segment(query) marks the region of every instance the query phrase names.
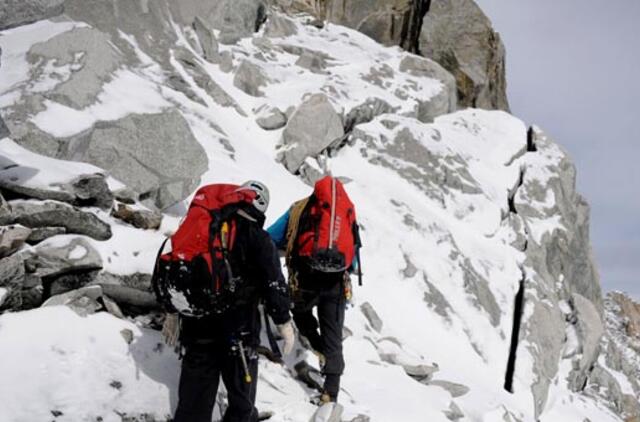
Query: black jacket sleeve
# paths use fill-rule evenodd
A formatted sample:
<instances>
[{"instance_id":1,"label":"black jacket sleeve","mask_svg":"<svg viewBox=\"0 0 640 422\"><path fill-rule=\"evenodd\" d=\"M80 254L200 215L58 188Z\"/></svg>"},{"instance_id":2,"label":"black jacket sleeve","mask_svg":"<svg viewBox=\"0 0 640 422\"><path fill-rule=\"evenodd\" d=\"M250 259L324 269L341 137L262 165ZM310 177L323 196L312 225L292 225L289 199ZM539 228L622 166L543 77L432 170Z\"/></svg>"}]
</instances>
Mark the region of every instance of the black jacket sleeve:
<instances>
[{"instance_id":1,"label":"black jacket sleeve","mask_svg":"<svg viewBox=\"0 0 640 422\"><path fill-rule=\"evenodd\" d=\"M290 320L290 305L289 288L281 269L281 264L276 247L272 240L266 231L259 229L256 233L253 251L258 275L259 289L265 302L265 308L276 324L283 324Z\"/></svg>"}]
</instances>

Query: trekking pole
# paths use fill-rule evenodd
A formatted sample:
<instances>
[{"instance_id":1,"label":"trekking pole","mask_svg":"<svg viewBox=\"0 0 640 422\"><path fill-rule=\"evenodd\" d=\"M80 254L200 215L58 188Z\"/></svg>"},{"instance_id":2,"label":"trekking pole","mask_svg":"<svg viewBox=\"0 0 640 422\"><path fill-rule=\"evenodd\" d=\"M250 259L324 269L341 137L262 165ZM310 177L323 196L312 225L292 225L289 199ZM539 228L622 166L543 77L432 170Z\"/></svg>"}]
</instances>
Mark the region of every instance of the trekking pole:
<instances>
[{"instance_id":1,"label":"trekking pole","mask_svg":"<svg viewBox=\"0 0 640 422\"><path fill-rule=\"evenodd\" d=\"M241 360L245 374L244 380L248 384L252 382L252 378L249 372L248 366L242 341L240 339L238 342L238 346L240 354Z\"/></svg>"}]
</instances>

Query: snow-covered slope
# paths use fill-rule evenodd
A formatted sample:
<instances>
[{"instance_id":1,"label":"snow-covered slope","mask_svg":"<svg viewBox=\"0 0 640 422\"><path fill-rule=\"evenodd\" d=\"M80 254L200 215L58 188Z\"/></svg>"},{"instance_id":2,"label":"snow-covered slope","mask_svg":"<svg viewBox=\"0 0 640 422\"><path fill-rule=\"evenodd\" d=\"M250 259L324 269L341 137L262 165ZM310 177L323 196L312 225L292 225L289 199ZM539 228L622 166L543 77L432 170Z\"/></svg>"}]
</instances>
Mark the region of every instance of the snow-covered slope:
<instances>
[{"instance_id":1,"label":"snow-covered slope","mask_svg":"<svg viewBox=\"0 0 640 422\"><path fill-rule=\"evenodd\" d=\"M588 209L575 190L575 173L563 150L544 135L506 112L470 109L455 112L455 93L450 75L436 64L395 48L383 47L356 31L328 23L319 29L308 16L287 17L273 11L259 31L223 45L224 30L210 31L197 13L176 3L116 2L114 7L73 1L67 8L68 15L2 32L1 40L0 109L13 135L0 142L0 154L12 161L15 174L33 174L20 169L37 169L34 177L14 183L57 192L75 176L102 171L108 175L112 191L126 185L136 190L137 208L169 207L159 230L140 230L95 207L84 209L110 224L113 235L106 241L75 234L56 235L35 247L25 245L16 255L38 254L38 248L59 247L81 236L99 253L103 275L92 273L83 282L149 273L163 235L175 229L193 185L258 179L270 186L272 199L267 221L273 221L293 201L310 193L309 184L324 168L350 181L345 186L357 206L363 237L364 286L356 289L353 305L347 312L343 389L344 421L363 415L374 421L621 421L610 399L581 392L599 353L597 328L602 304L588 245ZM0 315L0 421L165 421L175 407L179 361L150 326L151 317L121 320L105 312L82 317L63 306ZM284 367L261 361L257 408L274 412L273 421L305 421L314 411L308 399L313 392L296 379L293 365L303 359L317 367L314 357L299 346ZM153 155L164 146L154 135L160 132L175 135L172 147L206 160L207 165L181 163L173 179L161 171L180 154ZM336 122L338 137L325 145L308 144L299 133ZM523 314L516 349L512 394L504 389L516 313ZM322 93L326 101L316 119L302 119L310 95ZM275 116L284 121L267 131L260 119ZM287 171L293 152L304 157L303 164ZM146 150L115 143L148 142ZM516 307L518 290L523 289L524 309ZM177 131L183 118L188 129Z\"/></svg>"}]
</instances>

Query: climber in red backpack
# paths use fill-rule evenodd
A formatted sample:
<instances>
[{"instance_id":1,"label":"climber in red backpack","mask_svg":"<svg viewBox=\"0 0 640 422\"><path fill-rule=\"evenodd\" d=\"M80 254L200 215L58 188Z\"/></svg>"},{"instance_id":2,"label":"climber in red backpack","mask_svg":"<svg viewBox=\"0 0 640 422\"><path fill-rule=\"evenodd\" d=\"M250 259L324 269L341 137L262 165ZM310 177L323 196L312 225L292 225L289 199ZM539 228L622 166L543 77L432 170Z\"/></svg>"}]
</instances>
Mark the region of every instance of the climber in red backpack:
<instances>
[{"instance_id":1,"label":"climber in red backpack","mask_svg":"<svg viewBox=\"0 0 640 422\"><path fill-rule=\"evenodd\" d=\"M349 272L357 269L361 281L359 250L361 245L355 209L341 182L333 177L327 176L316 182L312 195L293 204L288 211L267 230L280 250L284 250L289 274L289 285L293 301L293 319L299 331L319 357L325 379L319 403L336 402L340 387L340 379L345 365L342 350L342 334L346 301L351 297L351 286ZM311 311L317 306L318 320Z\"/></svg>"},{"instance_id":2,"label":"climber in red backpack","mask_svg":"<svg viewBox=\"0 0 640 422\"><path fill-rule=\"evenodd\" d=\"M180 327L179 339L184 352L178 395L179 399L173 422L211 422L220 377L224 383L228 393L228 407L223 418L223 422L254 422L258 420L258 413L254 405L256 395L260 325L259 303L264 302L265 312L271 316L284 340L284 353L289 353L293 347L294 335L289 311L290 303L287 284L282 273L276 247L263 228L269 197L268 189L260 182L250 181L241 186L219 184L202 187L196 193L184 220L175 234L171 238L171 251L165 251L165 243L160 250L152 280L156 295L169 314L163 328L164 335L175 340L176 327Z\"/></svg>"}]
</instances>

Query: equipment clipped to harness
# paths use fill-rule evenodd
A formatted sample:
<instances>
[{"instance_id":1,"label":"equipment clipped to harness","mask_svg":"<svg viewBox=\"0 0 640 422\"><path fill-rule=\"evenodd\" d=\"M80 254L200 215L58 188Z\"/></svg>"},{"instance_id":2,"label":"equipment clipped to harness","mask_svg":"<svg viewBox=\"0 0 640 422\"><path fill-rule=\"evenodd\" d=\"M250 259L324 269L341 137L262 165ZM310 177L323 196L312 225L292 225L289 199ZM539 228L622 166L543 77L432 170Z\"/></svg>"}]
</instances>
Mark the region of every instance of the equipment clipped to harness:
<instances>
[{"instance_id":1,"label":"equipment clipped to harness","mask_svg":"<svg viewBox=\"0 0 640 422\"><path fill-rule=\"evenodd\" d=\"M231 253L234 247L237 213L245 206L250 206L255 196L255 192L235 185L217 184L202 187L196 193L185 218L176 232L171 238L171 251L164 252L164 243L158 255L152 279L152 284L158 300L169 312L177 312L185 316L200 317L214 313L221 313L234 306L242 279L234 274Z\"/></svg>"}]
</instances>

